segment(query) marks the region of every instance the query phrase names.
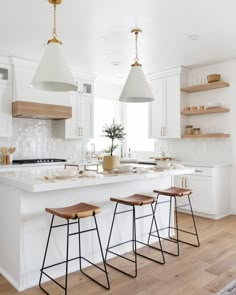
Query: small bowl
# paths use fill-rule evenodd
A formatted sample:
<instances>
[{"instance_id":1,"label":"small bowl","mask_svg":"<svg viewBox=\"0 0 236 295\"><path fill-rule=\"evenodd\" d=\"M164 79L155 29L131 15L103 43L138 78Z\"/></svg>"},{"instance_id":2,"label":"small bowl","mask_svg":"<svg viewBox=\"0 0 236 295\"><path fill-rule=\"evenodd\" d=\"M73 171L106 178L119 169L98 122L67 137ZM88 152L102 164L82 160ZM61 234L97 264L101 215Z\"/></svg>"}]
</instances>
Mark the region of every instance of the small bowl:
<instances>
[{"instance_id":1,"label":"small bowl","mask_svg":"<svg viewBox=\"0 0 236 295\"><path fill-rule=\"evenodd\" d=\"M122 165L116 168L118 169L115 169L122 173L132 172L131 171L133 170L133 166L129 165Z\"/></svg>"},{"instance_id":2,"label":"small bowl","mask_svg":"<svg viewBox=\"0 0 236 295\"><path fill-rule=\"evenodd\" d=\"M220 81L221 77L221 75L219 74L210 74L212 75L208 75L207 78L208 83L216 82Z\"/></svg>"},{"instance_id":3,"label":"small bowl","mask_svg":"<svg viewBox=\"0 0 236 295\"><path fill-rule=\"evenodd\" d=\"M54 176L57 178L70 178L74 177L78 175L78 170L72 169L60 169L56 171L55 170Z\"/></svg>"},{"instance_id":4,"label":"small bowl","mask_svg":"<svg viewBox=\"0 0 236 295\"><path fill-rule=\"evenodd\" d=\"M172 164L173 163L169 160L158 160L156 163L158 167L163 168L170 168Z\"/></svg>"}]
</instances>

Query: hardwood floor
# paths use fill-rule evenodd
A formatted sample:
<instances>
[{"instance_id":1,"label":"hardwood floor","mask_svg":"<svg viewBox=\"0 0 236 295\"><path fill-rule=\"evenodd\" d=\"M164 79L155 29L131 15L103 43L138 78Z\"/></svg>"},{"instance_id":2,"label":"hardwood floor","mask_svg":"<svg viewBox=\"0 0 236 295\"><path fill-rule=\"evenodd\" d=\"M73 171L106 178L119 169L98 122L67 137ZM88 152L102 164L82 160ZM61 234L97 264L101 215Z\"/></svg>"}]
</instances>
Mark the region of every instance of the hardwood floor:
<instances>
[{"instance_id":1,"label":"hardwood floor","mask_svg":"<svg viewBox=\"0 0 236 295\"><path fill-rule=\"evenodd\" d=\"M196 220L200 238L201 246L197 248L182 244L180 250L180 257L165 255L167 264L163 265L156 264L146 259L138 257L138 277L134 279L124 275L108 267L111 289L108 291L94 283L79 273L74 273L69 276L69 290L68 294L73 295L111 294L116 295L120 294L139 295L151 295L155 294L162 295L210 295L215 294L222 288L236 277L236 217L232 215L217 221L199 217L196 217ZM18 292L0 275L0 295L16 295ZM27 290L20 293L22 295L39 295L45 294L37 287ZM47 287L50 293L57 295L64 293L52 283L46 283ZM191 229L189 216L185 214L181 214L180 218L182 226Z\"/></svg>"}]
</instances>

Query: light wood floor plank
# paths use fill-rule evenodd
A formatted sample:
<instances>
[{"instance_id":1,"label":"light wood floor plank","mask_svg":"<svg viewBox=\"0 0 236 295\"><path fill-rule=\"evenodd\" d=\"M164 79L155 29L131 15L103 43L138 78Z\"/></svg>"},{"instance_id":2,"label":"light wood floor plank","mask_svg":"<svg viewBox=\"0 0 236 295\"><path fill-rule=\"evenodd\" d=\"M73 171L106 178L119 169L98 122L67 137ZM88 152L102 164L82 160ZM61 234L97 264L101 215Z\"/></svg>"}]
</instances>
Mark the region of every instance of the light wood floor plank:
<instances>
[{"instance_id":1,"label":"light wood floor plank","mask_svg":"<svg viewBox=\"0 0 236 295\"><path fill-rule=\"evenodd\" d=\"M211 295L216 293L236 277L236 216L229 216L217 221L205 218L196 217L196 221L199 233L201 244L200 249L186 245L181 245L179 257L166 255L166 265L160 265L145 259L138 257L138 277L134 279L124 275L108 267L111 286L111 290L107 291L101 287L95 284L78 272L69 275L69 294L72 295L121 295L125 294L132 295L151 295L155 294L162 295ZM17 291L0 275L0 295L18 295ZM181 225L187 229L192 230L192 226L190 216L186 214L180 214L179 219ZM27 290L20 293L20 295L40 295L45 294L37 287ZM64 294L51 282L46 284L52 294L59 295ZM176 245L170 245L165 242L164 245L172 248ZM144 249L145 253L149 253L149 249ZM90 268L89 271L94 271ZM62 283L64 278L61 278ZM154 255L152 250L152 256Z\"/></svg>"}]
</instances>

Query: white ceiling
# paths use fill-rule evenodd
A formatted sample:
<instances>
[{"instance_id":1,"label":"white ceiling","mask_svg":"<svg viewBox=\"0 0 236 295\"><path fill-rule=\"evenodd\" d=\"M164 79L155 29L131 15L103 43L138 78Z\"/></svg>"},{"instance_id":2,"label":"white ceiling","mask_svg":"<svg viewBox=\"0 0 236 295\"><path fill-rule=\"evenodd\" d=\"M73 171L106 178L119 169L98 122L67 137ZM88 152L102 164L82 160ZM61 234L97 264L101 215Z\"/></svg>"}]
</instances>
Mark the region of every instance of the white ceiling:
<instances>
[{"instance_id":1,"label":"white ceiling","mask_svg":"<svg viewBox=\"0 0 236 295\"><path fill-rule=\"evenodd\" d=\"M92 73L96 75L103 75L116 78L127 75L134 56L134 38L130 31L134 27L141 27L143 32L139 39L139 56L145 73L150 73L181 65L195 67L199 65L212 63L236 57L236 0L230 0L100 0L63 0L63 4L58 6L57 12L57 25L58 37L62 41L65 54L70 64L78 68L81 73ZM18 56L39 61L44 52L46 40L51 39L53 7L45 0L0 0L0 55ZM192 40L187 37L194 34L200 35L199 40ZM119 62L120 66L114 66L111 62Z\"/></svg>"}]
</instances>

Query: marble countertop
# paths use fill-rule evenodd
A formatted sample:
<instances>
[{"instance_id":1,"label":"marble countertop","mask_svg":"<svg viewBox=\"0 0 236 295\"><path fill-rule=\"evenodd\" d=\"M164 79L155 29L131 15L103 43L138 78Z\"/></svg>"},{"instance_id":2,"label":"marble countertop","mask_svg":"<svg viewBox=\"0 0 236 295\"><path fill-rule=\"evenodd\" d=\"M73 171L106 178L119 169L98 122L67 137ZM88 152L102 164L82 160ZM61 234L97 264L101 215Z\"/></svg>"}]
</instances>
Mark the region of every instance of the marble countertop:
<instances>
[{"instance_id":1,"label":"marble countertop","mask_svg":"<svg viewBox=\"0 0 236 295\"><path fill-rule=\"evenodd\" d=\"M149 167L139 169L134 172L114 174L110 173L106 173L106 174L91 172L90 177L76 177L68 179L58 179L50 176L54 176L57 170L54 166L54 169L47 167L27 169L18 170L20 171L2 172L0 174L0 184L4 184L13 187L31 192L36 192L49 191L73 188L85 186L91 186L95 185L113 183L139 180L169 176L188 174L194 173L194 169L190 168L170 169L154 171ZM50 179L44 179L46 175Z\"/></svg>"}]
</instances>

